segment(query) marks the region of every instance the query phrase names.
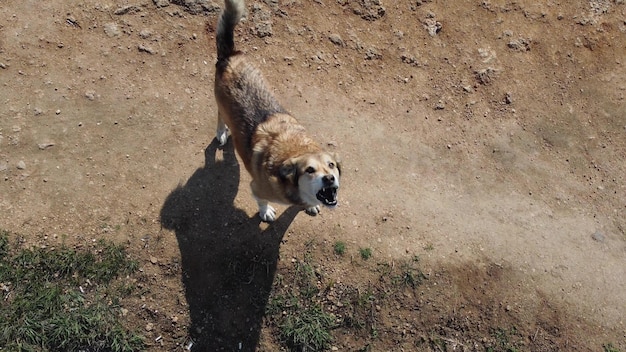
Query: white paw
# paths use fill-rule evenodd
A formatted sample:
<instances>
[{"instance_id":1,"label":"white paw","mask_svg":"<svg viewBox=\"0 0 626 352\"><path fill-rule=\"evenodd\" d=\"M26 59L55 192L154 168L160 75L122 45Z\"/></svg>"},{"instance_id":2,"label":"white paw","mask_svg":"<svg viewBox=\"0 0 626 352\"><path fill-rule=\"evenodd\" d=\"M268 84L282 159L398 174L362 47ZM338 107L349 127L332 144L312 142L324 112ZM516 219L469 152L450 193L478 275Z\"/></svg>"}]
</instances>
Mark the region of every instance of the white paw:
<instances>
[{"instance_id":1,"label":"white paw","mask_svg":"<svg viewBox=\"0 0 626 352\"><path fill-rule=\"evenodd\" d=\"M226 143L228 138L229 132L228 128L223 128L225 129L218 129L216 134L216 138L219 143L220 146L224 146Z\"/></svg>"},{"instance_id":2,"label":"white paw","mask_svg":"<svg viewBox=\"0 0 626 352\"><path fill-rule=\"evenodd\" d=\"M272 206L268 205L264 205L259 207L259 215L262 221L267 222L271 222L275 221L276 217L276 211Z\"/></svg>"},{"instance_id":3,"label":"white paw","mask_svg":"<svg viewBox=\"0 0 626 352\"><path fill-rule=\"evenodd\" d=\"M321 206L317 205L313 207L306 208L305 211L308 215L314 216L320 213L320 207Z\"/></svg>"}]
</instances>

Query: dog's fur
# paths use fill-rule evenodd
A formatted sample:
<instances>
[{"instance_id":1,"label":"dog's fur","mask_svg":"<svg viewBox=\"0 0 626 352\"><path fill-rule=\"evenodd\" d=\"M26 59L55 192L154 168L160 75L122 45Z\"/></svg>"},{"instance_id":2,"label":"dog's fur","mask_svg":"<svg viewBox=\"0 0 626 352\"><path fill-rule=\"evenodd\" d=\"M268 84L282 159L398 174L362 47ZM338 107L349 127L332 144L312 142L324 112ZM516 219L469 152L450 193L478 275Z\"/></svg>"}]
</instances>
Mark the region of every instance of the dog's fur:
<instances>
[{"instance_id":1,"label":"dog's fur","mask_svg":"<svg viewBox=\"0 0 626 352\"><path fill-rule=\"evenodd\" d=\"M269 90L260 72L247 61L242 53L234 49L234 29L245 12L245 0L225 0L225 8L220 17L216 34L217 54L215 85L215 96L218 108L217 132L216 137L221 146L226 143L230 133L236 149L246 168L252 177L251 188L259 207L259 215L263 221L270 222L276 219L275 209L269 205L269 201L287 204L301 206L311 215L316 215L320 210L320 205L335 206L337 202L337 190L339 186L340 170L338 161L334 154L322 150L319 145L306 135L304 127L281 106Z\"/></svg>"}]
</instances>

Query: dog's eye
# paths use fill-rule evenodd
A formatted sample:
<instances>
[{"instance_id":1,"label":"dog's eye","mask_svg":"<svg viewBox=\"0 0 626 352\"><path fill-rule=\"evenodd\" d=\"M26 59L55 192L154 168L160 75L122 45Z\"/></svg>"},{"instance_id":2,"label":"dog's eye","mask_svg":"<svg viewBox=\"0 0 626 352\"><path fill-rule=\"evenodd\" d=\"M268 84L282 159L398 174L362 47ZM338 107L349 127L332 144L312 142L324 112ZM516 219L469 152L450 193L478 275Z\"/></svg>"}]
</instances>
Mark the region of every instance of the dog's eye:
<instances>
[{"instance_id":1,"label":"dog's eye","mask_svg":"<svg viewBox=\"0 0 626 352\"><path fill-rule=\"evenodd\" d=\"M316 170L312 167L308 167L305 169L305 173L306 172L310 174L314 173L315 171Z\"/></svg>"},{"instance_id":2,"label":"dog's eye","mask_svg":"<svg viewBox=\"0 0 626 352\"><path fill-rule=\"evenodd\" d=\"M335 163L331 162L328 164L328 165L330 169L334 169L335 167Z\"/></svg>"}]
</instances>

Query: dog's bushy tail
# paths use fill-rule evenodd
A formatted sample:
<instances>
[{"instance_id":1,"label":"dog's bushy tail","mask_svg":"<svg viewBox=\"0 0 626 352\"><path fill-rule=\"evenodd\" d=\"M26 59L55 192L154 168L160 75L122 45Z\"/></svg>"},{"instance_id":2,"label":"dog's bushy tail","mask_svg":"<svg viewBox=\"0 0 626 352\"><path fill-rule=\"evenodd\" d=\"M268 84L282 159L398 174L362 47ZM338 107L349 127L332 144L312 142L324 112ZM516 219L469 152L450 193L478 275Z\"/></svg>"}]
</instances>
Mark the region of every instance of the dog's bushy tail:
<instances>
[{"instance_id":1,"label":"dog's bushy tail","mask_svg":"<svg viewBox=\"0 0 626 352\"><path fill-rule=\"evenodd\" d=\"M234 39L234 29L235 27L241 19L245 11L245 0L225 0L225 7L221 15L218 23L216 39L218 61L226 60L235 52Z\"/></svg>"}]
</instances>

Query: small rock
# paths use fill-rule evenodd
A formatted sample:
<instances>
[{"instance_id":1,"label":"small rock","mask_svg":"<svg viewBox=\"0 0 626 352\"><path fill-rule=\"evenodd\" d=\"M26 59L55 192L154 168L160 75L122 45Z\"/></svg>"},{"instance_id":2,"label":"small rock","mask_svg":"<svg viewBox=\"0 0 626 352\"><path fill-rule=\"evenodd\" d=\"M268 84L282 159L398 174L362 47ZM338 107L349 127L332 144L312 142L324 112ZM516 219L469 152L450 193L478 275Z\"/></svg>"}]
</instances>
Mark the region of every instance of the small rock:
<instances>
[{"instance_id":1,"label":"small rock","mask_svg":"<svg viewBox=\"0 0 626 352\"><path fill-rule=\"evenodd\" d=\"M373 47L372 47L368 49L367 50L365 54L365 59L368 60L377 60L382 59L382 55L377 48Z\"/></svg>"},{"instance_id":2,"label":"small rock","mask_svg":"<svg viewBox=\"0 0 626 352\"><path fill-rule=\"evenodd\" d=\"M121 33L116 23L111 22L109 23L104 24L104 31L107 36L112 37L116 37L120 35Z\"/></svg>"},{"instance_id":3,"label":"small rock","mask_svg":"<svg viewBox=\"0 0 626 352\"><path fill-rule=\"evenodd\" d=\"M184 10L194 15L202 14L219 13L221 10L219 5L215 1L201 0L171 0L171 3L176 4L182 6Z\"/></svg>"},{"instance_id":4,"label":"small rock","mask_svg":"<svg viewBox=\"0 0 626 352\"><path fill-rule=\"evenodd\" d=\"M519 38L510 42L506 45L511 49L512 49L516 51L530 51L530 40L528 40L524 38Z\"/></svg>"},{"instance_id":5,"label":"small rock","mask_svg":"<svg viewBox=\"0 0 626 352\"><path fill-rule=\"evenodd\" d=\"M154 3L156 7L160 8L161 7L166 7L170 5L170 4L169 0L153 0Z\"/></svg>"},{"instance_id":6,"label":"small rock","mask_svg":"<svg viewBox=\"0 0 626 352\"><path fill-rule=\"evenodd\" d=\"M147 323L145 327L145 330L149 332L153 330L154 326L154 324L152 323Z\"/></svg>"},{"instance_id":7,"label":"small rock","mask_svg":"<svg viewBox=\"0 0 626 352\"><path fill-rule=\"evenodd\" d=\"M43 142L45 143L40 143L39 142L38 147L40 150L44 150L50 147L54 146L54 142Z\"/></svg>"},{"instance_id":8,"label":"small rock","mask_svg":"<svg viewBox=\"0 0 626 352\"><path fill-rule=\"evenodd\" d=\"M0 161L0 172L8 170L8 163L4 161Z\"/></svg>"},{"instance_id":9,"label":"small rock","mask_svg":"<svg viewBox=\"0 0 626 352\"><path fill-rule=\"evenodd\" d=\"M598 231L597 231L591 235L592 239L598 242L599 242L603 243L605 240L605 235L602 233Z\"/></svg>"},{"instance_id":10,"label":"small rock","mask_svg":"<svg viewBox=\"0 0 626 352\"><path fill-rule=\"evenodd\" d=\"M507 104L512 104L513 100L510 92L507 92L505 95L504 103L505 102Z\"/></svg>"},{"instance_id":11,"label":"small rock","mask_svg":"<svg viewBox=\"0 0 626 352\"><path fill-rule=\"evenodd\" d=\"M329 36L329 40L334 44L340 46L345 46L345 44L340 35L338 34L332 34Z\"/></svg>"},{"instance_id":12,"label":"small rock","mask_svg":"<svg viewBox=\"0 0 626 352\"><path fill-rule=\"evenodd\" d=\"M43 110L39 108L35 108L34 110L34 114L35 116L39 116L39 115L43 114Z\"/></svg>"},{"instance_id":13,"label":"small rock","mask_svg":"<svg viewBox=\"0 0 626 352\"><path fill-rule=\"evenodd\" d=\"M95 100L96 96L96 92L92 90L88 90L90 91L85 92L85 97L90 100L92 101Z\"/></svg>"},{"instance_id":14,"label":"small rock","mask_svg":"<svg viewBox=\"0 0 626 352\"><path fill-rule=\"evenodd\" d=\"M401 57L402 62L408 64L412 66L419 66L419 62L417 58L415 56L407 54L402 54Z\"/></svg>"},{"instance_id":15,"label":"small rock","mask_svg":"<svg viewBox=\"0 0 626 352\"><path fill-rule=\"evenodd\" d=\"M438 34L442 29L442 24L432 18L427 18L424 22L424 26L427 30L430 36L434 36Z\"/></svg>"},{"instance_id":16,"label":"small rock","mask_svg":"<svg viewBox=\"0 0 626 352\"><path fill-rule=\"evenodd\" d=\"M152 47L141 44L139 44L138 47L139 52L145 52L149 54L155 54L156 52Z\"/></svg>"},{"instance_id":17,"label":"small rock","mask_svg":"<svg viewBox=\"0 0 626 352\"><path fill-rule=\"evenodd\" d=\"M125 15L131 13L136 13L141 11L140 7L139 7L135 5L126 5L114 11L114 14L117 15Z\"/></svg>"},{"instance_id":18,"label":"small rock","mask_svg":"<svg viewBox=\"0 0 626 352\"><path fill-rule=\"evenodd\" d=\"M8 66L4 63L0 62L0 68L2 69L6 69Z\"/></svg>"},{"instance_id":19,"label":"small rock","mask_svg":"<svg viewBox=\"0 0 626 352\"><path fill-rule=\"evenodd\" d=\"M260 38L268 37L273 35L272 23L267 21L262 21L264 22L260 22L256 23L255 28L257 36Z\"/></svg>"},{"instance_id":20,"label":"small rock","mask_svg":"<svg viewBox=\"0 0 626 352\"><path fill-rule=\"evenodd\" d=\"M139 35L142 39L146 39L152 36L152 31L148 29L144 29L140 31Z\"/></svg>"},{"instance_id":21,"label":"small rock","mask_svg":"<svg viewBox=\"0 0 626 352\"><path fill-rule=\"evenodd\" d=\"M17 169L22 170L24 170L26 167L25 161L21 160L17 163L17 166L16 164Z\"/></svg>"},{"instance_id":22,"label":"small rock","mask_svg":"<svg viewBox=\"0 0 626 352\"><path fill-rule=\"evenodd\" d=\"M124 308L121 308L121 312L122 316L125 316L123 317L127 316L128 312L129 312L128 309Z\"/></svg>"},{"instance_id":23,"label":"small rock","mask_svg":"<svg viewBox=\"0 0 626 352\"><path fill-rule=\"evenodd\" d=\"M152 264L156 264L158 263L158 259L156 257L152 256L150 257L150 261Z\"/></svg>"},{"instance_id":24,"label":"small rock","mask_svg":"<svg viewBox=\"0 0 626 352\"><path fill-rule=\"evenodd\" d=\"M476 78L479 84L486 85L487 85L491 83L495 77L497 72L496 70L490 67L488 67L488 68L480 70L476 72Z\"/></svg>"},{"instance_id":25,"label":"small rock","mask_svg":"<svg viewBox=\"0 0 626 352\"><path fill-rule=\"evenodd\" d=\"M352 9L353 13L359 16L364 20L373 21L377 20L383 17L386 12L385 7L382 6L382 0L368 0L366 1L355 1Z\"/></svg>"}]
</instances>

